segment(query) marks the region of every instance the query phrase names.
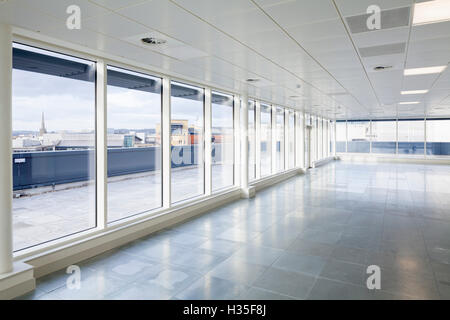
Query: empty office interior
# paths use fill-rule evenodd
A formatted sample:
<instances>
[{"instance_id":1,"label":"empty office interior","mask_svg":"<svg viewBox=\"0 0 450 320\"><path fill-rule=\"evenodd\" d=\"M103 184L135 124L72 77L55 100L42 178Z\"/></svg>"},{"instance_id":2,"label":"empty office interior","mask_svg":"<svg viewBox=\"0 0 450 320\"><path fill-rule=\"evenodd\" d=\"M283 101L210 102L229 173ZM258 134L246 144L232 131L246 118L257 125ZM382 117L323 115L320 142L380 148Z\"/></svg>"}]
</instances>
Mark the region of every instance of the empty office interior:
<instances>
[{"instance_id":1,"label":"empty office interior","mask_svg":"<svg viewBox=\"0 0 450 320\"><path fill-rule=\"evenodd\" d=\"M71 299L219 300L450 299L450 24L450 0L278 0L0 0L0 299L66 300Z\"/></svg>"}]
</instances>

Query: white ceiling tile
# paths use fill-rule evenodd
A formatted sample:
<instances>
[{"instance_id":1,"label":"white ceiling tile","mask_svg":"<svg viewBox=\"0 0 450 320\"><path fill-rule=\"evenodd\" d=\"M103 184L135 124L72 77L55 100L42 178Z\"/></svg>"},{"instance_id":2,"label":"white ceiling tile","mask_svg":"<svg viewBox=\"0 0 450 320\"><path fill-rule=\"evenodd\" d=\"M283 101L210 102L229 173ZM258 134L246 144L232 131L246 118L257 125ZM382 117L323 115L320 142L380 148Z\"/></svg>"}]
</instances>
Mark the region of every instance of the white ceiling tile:
<instances>
[{"instance_id":1,"label":"white ceiling tile","mask_svg":"<svg viewBox=\"0 0 450 320\"><path fill-rule=\"evenodd\" d=\"M112 37L119 38L123 38L130 37L137 34L141 34L149 30L148 28L114 13L111 13L106 15L101 15L96 17L85 19L83 25L85 27L101 33L106 34Z\"/></svg>"},{"instance_id":2,"label":"white ceiling tile","mask_svg":"<svg viewBox=\"0 0 450 320\"><path fill-rule=\"evenodd\" d=\"M262 5L262 8L280 25L285 28L289 28L300 25L313 23L317 21L335 19L338 15L336 9L330 0L316 0L312 1L308 0L293 0L291 1L284 1L278 4Z\"/></svg>"},{"instance_id":3,"label":"white ceiling tile","mask_svg":"<svg viewBox=\"0 0 450 320\"><path fill-rule=\"evenodd\" d=\"M113 10L142 3L149 0L89 0L99 5Z\"/></svg>"}]
</instances>

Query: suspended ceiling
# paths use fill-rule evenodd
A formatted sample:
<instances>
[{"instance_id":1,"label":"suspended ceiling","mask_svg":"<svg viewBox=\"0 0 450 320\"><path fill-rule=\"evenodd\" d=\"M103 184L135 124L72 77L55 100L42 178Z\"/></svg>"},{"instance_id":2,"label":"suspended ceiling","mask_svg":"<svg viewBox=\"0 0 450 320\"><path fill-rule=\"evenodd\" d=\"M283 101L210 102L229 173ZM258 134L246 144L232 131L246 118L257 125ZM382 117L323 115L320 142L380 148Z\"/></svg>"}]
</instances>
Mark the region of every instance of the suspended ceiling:
<instances>
[{"instance_id":1,"label":"suspended ceiling","mask_svg":"<svg viewBox=\"0 0 450 320\"><path fill-rule=\"evenodd\" d=\"M12 24L19 35L29 31L90 49L110 57L122 57L130 61L185 78L238 92L247 91L251 96L331 118L343 119L409 117L450 117L450 68L439 74L404 76L404 69L444 65L448 65L450 60L450 21L412 26L414 0L378 0L377 4L381 9L381 30L367 30L367 7L373 4L372 0L106 0L0 0L0 22ZM75 4L81 8L81 30L70 30L66 27L67 7ZM145 45L140 39L150 36L166 40L164 45ZM426 94L400 95L400 91L419 90L429 90ZM390 66L387 70L375 71L376 66ZM398 104L412 99L420 103L414 104ZM248 83L248 78L256 78L260 81Z\"/></svg>"}]
</instances>

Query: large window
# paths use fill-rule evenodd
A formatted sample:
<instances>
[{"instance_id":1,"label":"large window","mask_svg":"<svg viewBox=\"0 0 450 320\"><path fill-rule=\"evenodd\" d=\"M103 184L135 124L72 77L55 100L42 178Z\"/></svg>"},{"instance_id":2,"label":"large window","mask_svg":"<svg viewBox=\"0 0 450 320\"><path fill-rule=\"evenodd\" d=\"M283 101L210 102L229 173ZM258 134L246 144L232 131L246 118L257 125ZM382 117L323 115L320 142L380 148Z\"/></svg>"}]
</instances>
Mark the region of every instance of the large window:
<instances>
[{"instance_id":1,"label":"large window","mask_svg":"<svg viewBox=\"0 0 450 320\"><path fill-rule=\"evenodd\" d=\"M370 153L370 121L347 121L348 138L348 142L347 151L351 153Z\"/></svg>"},{"instance_id":2,"label":"large window","mask_svg":"<svg viewBox=\"0 0 450 320\"><path fill-rule=\"evenodd\" d=\"M261 104L260 120L261 124L261 131L260 135L261 141L260 145L261 151L261 161L260 165L261 171L261 177L267 176L271 174L271 145L272 123L272 117L271 106Z\"/></svg>"},{"instance_id":3,"label":"large window","mask_svg":"<svg viewBox=\"0 0 450 320\"><path fill-rule=\"evenodd\" d=\"M14 250L16 251L92 228L96 227L95 168L95 63L90 61L18 44L13 44L13 101L13 134L13 220Z\"/></svg>"},{"instance_id":4,"label":"large window","mask_svg":"<svg viewBox=\"0 0 450 320\"><path fill-rule=\"evenodd\" d=\"M189 199L204 194L205 187L204 176L204 90L200 88L183 84L176 82L171 82L171 174L171 198L172 202L177 202Z\"/></svg>"},{"instance_id":5,"label":"large window","mask_svg":"<svg viewBox=\"0 0 450 320\"><path fill-rule=\"evenodd\" d=\"M291 169L295 167L295 151L296 153L295 146L295 114L292 110L289 113L288 125L289 123L288 134L288 143L289 147L288 154L288 159L289 169Z\"/></svg>"},{"instance_id":6,"label":"large window","mask_svg":"<svg viewBox=\"0 0 450 320\"><path fill-rule=\"evenodd\" d=\"M450 155L450 119L426 119L426 126L427 142L426 146L427 150L427 155Z\"/></svg>"},{"instance_id":7,"label":"large window","mask_svg":"<svg viewBox=\"0 0 450 320\"><path fill-rule=\"evenodd\" d=\"M211 125L212 135L212 189L214 191L234 185L234 109L233 96L216 92L212 92L212 121Z\"/></svg>"},{"instance_id":8,"label":"large window","mask_svg":"<svg viewBox=\"0 0 450 320\"><path fill-rule=\"evenodd\" d=\"M110 222L158 208L162 206L161 141L161 79L134 72L112 67L108 67L107 79L108 83L107 94L108 109L107 122L108 133L107 137L108 145L108 221Z\"/></svg>"},{"instance_id":9,"label":"large window","mask_svg":"<svg viewBox=\"0 0 450 320\"><path fill-rule=\"evenodd\" d=\"M398 120L398 154L420 155L424 155L424 120L417 119L419 120Z\"/></svg>"},{"instance_id":10,"label":"large window","mask_svg":"<svg viewBox=\"0 0 450 320\"><path fill-rule=\"evenodd\" d=\"M276 108L276 169L278 173L284 170L285 148L285 113L283 108Z\"/></svg>"},{"instance_id":11,"label":"large window","mask_svg":"<svg viewBox=\"0 0 450 320\"><path fill-rule=\"evenodd\" d=\"M317 160L318 160L318 144L317 140L318 136L317 127L317 119L315 116L311 116L311 137L310 148L311 146L310 153L311 151L310 159L311 163Z\"/></svg>"},{"instance_id":12,"label":"large window","mask_svg":"<svg viewBox=\"0 0 450 320\"><path fill-rule=\"evenodd\" d=\"M323 158L323 122L322 118L317 118L317 139L318 139L317 143L318 147L317 154L317 160L319 160Z\"/></svg>"},{"instance_id":13,"label":"large window","mask_svg":"<svg viewBox=\"0 0 450 320\"><path fill-rule=\"evenodd\" d=\"M346 134L347 127L346 129L347 124L346 121L343 121L337 120L335 126L336 124L336 152L346 152L346 147L347 133Z\"/></svg>"},{"instance_id":14,"label":"large window","mask_svg":"<svg viewBox=\"0 0 450 320\"><path fill-rule=\"evenodd\" d=\"M328 156L329 149L328 136L328 121L325 119L323 119L323 158L329 157Z\"/></svg>"},{"instance_id":15,"label":"large window","mask_svg":"<svg viewBox=\"0 0 450 320\"><path fill-rule=\"evenodd\" d=\"M397 125L396 120L372 120L372 153L383 154L396 154L396 131Z\"/></svg>"},{"instance_id":16,"label":"large window","mask_svg":"<svg viewBox=\"0 0 450 320\"><path fill-rule=\"evenodd\" d=\"M248 131L249 147L248 145L249 150L248 154L249 160L248 158L249 169L248 167L249 175L250 182L256 178L256 131L255 133L256 128L255 124L256 116L256 112L255 103L252 99L248 103Z\"/></svg>"},{"instance_id":17,"label":"large window","mask_svg":"<svg viewBox=\"0 0 450 320\"><path fill-rule=\"evenodd\" d=\"M312 120L310 115L306 113L304 118L305 124L304 139L304 163L305 167L308 167L311 163L312 159L311 148L312 150L311 140L312 130L307 128L309 127L307 126L311 126Z\"/></svg>"}]
</instances>

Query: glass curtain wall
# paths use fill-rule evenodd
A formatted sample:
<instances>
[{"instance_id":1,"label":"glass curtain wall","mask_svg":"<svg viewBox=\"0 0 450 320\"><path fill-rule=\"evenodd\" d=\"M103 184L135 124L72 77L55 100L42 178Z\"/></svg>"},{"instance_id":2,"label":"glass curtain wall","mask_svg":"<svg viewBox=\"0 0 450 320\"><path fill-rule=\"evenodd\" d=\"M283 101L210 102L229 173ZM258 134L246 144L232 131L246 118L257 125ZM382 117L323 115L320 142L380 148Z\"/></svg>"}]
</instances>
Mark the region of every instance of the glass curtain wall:
<instances>
[{"instance_id":1,"label":"glass curtain wall","mask_svg":"<svg viewBox=\"0 0 450 320\"><path fill-rule=\"evenodd\" d=\"M283 108L276 107L276 112L276 166L277 172L281 172L284 170L285 150L285 113Z\"/></svg>"},{"instance_id":2,"label":"glass curtain wall","mask_svg":"<svg viewBox=\"0 0 450 320\"><path fill-rule=\"evenodd\" d=\"M95 82L96 64L90 61L33 47L15 43L13 47L12 96L12 149L13 199L12 203L13 225L13 250L17 251L96 227L96 196L95 183L96 179L95 152L96 139Z\"/></svg>"},{"instance_id":3,"label":"glass curtain wall","mask_svg":"<svg viewBox=\"0 0 450 320\"><path fill-rule=\"evenodd\" d=\"M426 119L426 134L427 138L426 149L426 154L433 156L450 155L450 119Z\"/></svg>"},{"instance_id":4,"label":"glass curtain wall","mask_svg":"<svg viewBox=\"0 0 450 320\"><path fill-rule=\"evenodd\" d=\"M119 68L108 66L107 73L108 86L107 91L107 124L108 132L107 136L108 154L108 221L112 222L130 216L148 211L162 206L161 144L161 79Z\"/></svg>"},{"instance_id":5,"label":"glass curtain wall","mask_svg":"<svg viewBox=\"0 0 450 320\"><path fill-rule=\"evenodd\" d=\"M261 130L260 137L261 141L260 145L261 151L261 161L260 165L261 171L261 177L267 176L271 174L271 168L272 164L271 153L272 125L272 117L271 106L261 104L260 120L261 126Z\"/></svg>"},{"instance_id":6,"label":"glass curtain wall","mask_svg":"<svg viewBox=\"0 0 450 320\"><path fill-rule=\"evenodd\" d=\"M324 158L328 157L329 155L330 146L329 141L329 122L328 120L324 120L324 137L323 142L324 154Z\"/></svg>"},{"instance_id":7,"label":"glass curtain wall","mask_svg":"<svg viewBox=\"0 0 450 320\"><path fill-rule=\"evenodd\" d=\"M205 191L204 170L204 89L172 81L171 86L171 193L171 199L173 203L189 199L198 196L203 195Z\"/></svg>"},{"instance_id":8,"label":"glass curtain wall","mask_svg":"<svg viewBox=\"0 0 450 320\"><path fill-rule=\"evenodd\" d=\"M337 120L336 123L336 152L346 152L347 135L346 130L347 132L347 123L345 120L341 121L342 120Z\"/></svg>"},{"instance_id":9,"label":"glass curtain wall","mask_svg":"<svg viewBox=\"0 0 450 320\"><path fill-rule=\"evenodd\" d=\"M228 95L216 92L212 92L212 120L211 124L212 140L212 190L214 191L234 185L234 102L234 98L232 95Z\"/></svg>"},{"instance_id":10,"label":"glass curtain wall","mask_svg":"<svg viewBox=\"0 0 450 320\"><path fill-rule=\"evenodd\" d=\"M381 154L396 154L397 129L397 125L396 120L372 120L372 153Z\"/></svg>"},{"instance_id":11,"label":"glass curtain wall","mask_svg":"<svg viewBox=\"0 0 450 320\"><path fill-rule=\"evenodd\" d=\"M424 119L400 120L399 118L398 123L398 154L419 155L424 155L424 137L425 139L424 130Z\"/></svg>"},{"instance_id":12,"label":"glass curtain wall","mask_svg":"<svg viewBox=\"0 0 450 320\"><path fill-rule=\"evenodd\" d=\"M370 153L370 121L359 121L349 120L347 123L347 135L348 139L347 146L349 153Z\"/></svg>"}]
</instances>

